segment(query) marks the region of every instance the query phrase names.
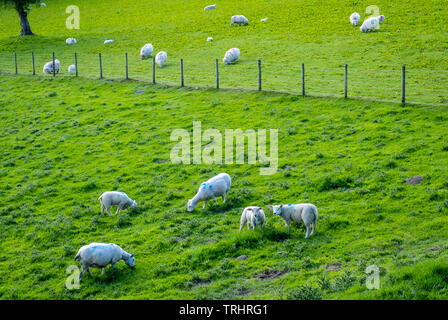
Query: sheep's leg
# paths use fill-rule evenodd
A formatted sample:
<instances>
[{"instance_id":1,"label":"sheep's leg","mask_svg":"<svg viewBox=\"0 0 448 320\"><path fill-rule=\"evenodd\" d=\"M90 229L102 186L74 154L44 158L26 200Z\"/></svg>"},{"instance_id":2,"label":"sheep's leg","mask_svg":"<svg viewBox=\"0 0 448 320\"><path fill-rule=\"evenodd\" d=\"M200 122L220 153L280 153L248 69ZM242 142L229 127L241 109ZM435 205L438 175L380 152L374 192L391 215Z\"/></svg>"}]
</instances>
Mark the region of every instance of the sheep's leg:
<instances>
[{"instance_id":1,"label":"sheep's leg","mask_svg":"<svg viewBox=\"0 0 448 320\"><path fill-rule=\"evenodd\" d=\"M309 236L310 230L310 225L306 225L306 233L305 238L306 240Z\"/></svg>"},{"instance_id":2,"label":"sheep's leg","mask_svg":"<svg viewBox=\"0 0 448 320\"><path fill-rule=\"evenodd\" d=\"M313 235L315 230L317 221L315 220L314 219L312 226L311 234L309 235Z\"/></svg>"},{"instance_id":3,"label":"sheep's leg","mask_svg":"<svg viewBox=\"0 0 448 320\"><path fill-rule=\"evenodd\" d=\"M101 214L104 215L104 210L105 208L103 204L101 204Z\"/></svg>"},{"instance_id":4,"label":"sheep's leg","mask_svg":"<svg viewBox=\"0 0 448 320\"><path fill-rule=\"evenodd\" d=\"M206 205L207 201L204 201L203 209L207 208L206 207Z\"/></svg>"},{"instance_id":5,"label":"sheep's leg","mask_svg":"<svg viewBox=\"0 0 448 320\"><path fill-rule=\"evenodd\" d=\"M290 221L285 221L285 224L287 233L289 233L289 229Z\"/></svg>"},{"instance_id":6,"label":"sheep's leg","mask_svg":"<svg viewBox=\"0 0 448 320\"><path fill-rule=\"evenodd\" d=\"M90 267L87 267L87 270L91 276L93 276L92 271L91 273Z\"/></svg>"},{"instance_id":7,"label":"sheep's leg","mask_svg":"<svg viewBox=\"0 0 448 320\"><path fill-rule=\"evenodd\" d=\"M81 280L84 275L86 271L85 267L83 266L81 266L81 272L79 278L80 282Z\"/></svg>"},{"instance_id":8,"label":"sheep's leg","mask_svg":"<svg viewBox=\"0 0 448 320\"><path fill-rule=\"evenodd\" d=\"M239 233L240 232L241 232L243 227L244 227L245 222L241 222L240 225Z\"/></svg>"},{"instance_id":9,"label":"sheep's leg","mask_svg":"<svg viewBox=\"0 0 448 320\"><path fill-rule=\"evenodd\" d=\"M113 216L110 211L110 206L108 207L106 207L107 213L108 211L109 216Z\"/></svg>"},{"instance_id":10,"label":"sheep's leg","mask_svg":"<svg viewBox=\"0 0 448 320\"><path fill-rule=\"evenodd\" d=\"M103 267L102 269L102 273L100 274L104 275L106 267Z\"/></svg>"},{"instance_id":11,"label":"sheep's leg","mask_svg":"<svg viewBox=\"0 0 448 320\"><path fill-rule=\"evenodd\" d=\"M212 198L216 205L219 205L213 192L212 194Z\"/></svg>"},{"instance_id":12,"label":"sheep's leg","mask_svg":"<svg viewBox=\"0 0 448 320\"><path fill-rule=\"evenodd\" d=\"M119 215L118 214L122 209L123 208L122 204L119 204L116 211L115 215Z\"/></svg>"},{"instance_id":13,"label":"sheep's leg","mask_svg":"<svg viewBox=\"0 0 448 320\"><path fill-rule=\"evenodd\" d=\"M223 201L224 204L226 202L229 191L228 189L224 194Z\"/></svg>"}]
</instances>

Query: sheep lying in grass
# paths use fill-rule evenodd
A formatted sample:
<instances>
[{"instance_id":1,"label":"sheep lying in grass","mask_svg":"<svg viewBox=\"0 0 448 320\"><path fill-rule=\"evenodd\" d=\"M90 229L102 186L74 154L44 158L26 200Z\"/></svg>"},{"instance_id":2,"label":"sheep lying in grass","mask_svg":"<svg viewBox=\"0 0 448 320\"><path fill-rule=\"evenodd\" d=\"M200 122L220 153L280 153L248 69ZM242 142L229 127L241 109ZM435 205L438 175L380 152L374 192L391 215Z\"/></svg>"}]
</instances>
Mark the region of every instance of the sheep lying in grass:
<instances>
[{"instance_id":1,"label":"sheep lying in grass","mask_svg":"<svg viewBox=\"0 0 448 320\"><path fill-rule=\"evenodd\" d=\"M213 38L212 37L208 37L207 40L207 42L212 42L213 40Z\"/></svg>"},{"instance_id":2,"label":"sheep lying in grass","mask_svg":"<svg viewBox=\"0 0 448 320\"><path fill-rule=\"evenodd\" d=\"M243 15L235 15L231 17L231 24L232 26L236 24L239 25L248 25L248 19Z\"/></svg>"},{"instance_id":3,"label":"sheep lying in grass","mask_svg":"<svg viewBox=\"0 0 448 320\"><path fill-rule=\"evenodd\" d=\"M226 65L234 62L239 58L240 54L240 49L238 48L231 48L226 52L224 57L223 60L224 65Z\"/></svg>"},{"instance_id":4,"label":"sheep lying in grass","mask_svg":"<svg viewBox=\"0 0 448 320\"><path fill-rule=\"evenodd\" d=\"M262 207L250 206L252 207L246 207L243 211L240 221L240 227L239 231L241 232L242 228L246 222L247 224L248 231L251 227L255 230L257 225L261 227L262 228L264 228L265 224L265 215Z\"/></svg>"},{"instance_id":5,"label":"sheep lying in grass","mask_svg":"<svg viewBox=\"0 0 448 320\"><path fill-rule=\"evenodd\" d=\"M360 17L359 13L355 12L350 15L350 22L353 26L357 26L360 21L361 17Z\"/></svg>"},{"instance_id":6,"label":"sheep lying in grass","mask_svg":"<svg viewBox=\"0 0 448 320\"><path fill-rule=\"evenodd\" d=\"M304 222L306 229L306 233L305 238L307 238L314 233L316 227L318 215L317 207L312 204L307 203L303 204L296 204L280 205L268 206L273 210L273 214L277 216L281 216L285 221L286 229L289 234L289 226L291 221L300 222ZM311 223L312 225L312 231L311 228Z\"/></svg>"},{"instance_id":7,"label":"sheep lying in grass","mask_svg":"<svg viewBox=\"0 0 448 320\"><path fill-rule=\"evenodd\" d=\"M110 243L109 244L103 243L93 243L81 247L75 257L75 261L78 260L81 265L81 273L79 279L80 281L87 270L91 274L90 267L97 268L102 268L102 274L104 274L106 266L111 264L114 269L115 265L118 261L122 260L130 267L135 267L135 258L133 254L129 254L117 245Z\"/></svg>"},{"instance_id":8,"label":"sheep lying in grass","mask_svg":"<svg viewBox=\"0 0 448 320\"><path fill-rule=\"evenodd\" d=\"M263 18L259 21L263 22L266 22L268 19L266 16L265 18Z\"/></svg>"},{"instance_id":9,"label":"sheep lying in grass","mask_svg":"<svg viewBox=\"0 0 448 320\"><path fill-rule=\"evenodd\" d=\"M130 207L133 208L137 207L137 202L129 198L126 193L122 192L114 191L107 191L102 194L98 199L101 203L101 214L104 215L104 208L110 216L113 216L110 211L111 206L116 205L117 209L115 215L116 215L122 210L124 210Z\"/></svg>"},{"instance_id":10,"label":"sheep lying in grass","mask_svg":"<svg viewBox=\"0 0 448 320\"><path fill-rule=\"evenodd\" d=\"M217 5L215 4L211 5L209 5L204 8L204 10L209 10L216 9Z\"/></svg>"},{"instance_id":11,"label":"sheep lying in grass","mask_svg":"<svg viewBox=\"0 0 448 320\"><path fill-rule=\"evenodd\" d=\"M47 74L52 74L53 72L53 61L50 61L45 64L43 68L43 72ZM55 59L55 66L54 70L57 74L59 72L60 66L60 61L57 59Z\"/></svg>"},{"instance_id":12,"label":"sheep lying in grass","mask_svg":"<svg viewBox=\"0 0 448 320\"><path fill-rule=\"evenodd\" d=\"M360 29L363 32L367 32L375 30L379 28L379 18L377 17L373 17L366 19L361 26Z\"/></svg>"},{"instance_id":13,"label":"sheep lying in grass","mask_svg":"<svg viewBox=\"0 0 448 320\"><path fill-rule=\"evenodd\" d=\"M200 201L204 201L203 209L205 209L207 201L212 199L218 206L216 198L220 196L223 198L223 203L225 203L231 186L231 180L230 176L226 173L221 173L216 176L201 184L196 195L192 199L188 200L187 209L190 212L192 212Z\"/></svg>"},{"instance_id":14,"label":"sheep lying in grass","mask_svg":"<svg viewBox=\"0 0 448 320\"><path fill-rule=\"evenodd\" d=\"M69 66L68 69L69 74L74 74L76 71L76 66L73 64Z\"/></svg>"},{"instance_id":15,"label":"sheep lying in grass","mask_svg":"<svg viewBox=\"0 0 448 320\"><path fill-rule=\"evenodd\" d=\"M41 3L40 6L42 7L46 7L46 4L45 3Z\"/></svg>"},{"instance_id":16,"label":"sheep lying in grass","mask_svg":"<svg viewBox=\"0 0 448 320\"><path fill-rule=\"evenodd\" d=\"M166 62L167 58L167 53L164 51L158 52L155 58L155 62L160 66L158 67L163 67Z\"/></svg>"},{"instance_id":17,"label":"sheep lying in grass","mask_svg":"<svg viewBox=\"0 0 448 320\"><path fill-rule=\"evenodd\" d=\"M145 59L146 59L152 54L153 50L153 45L151 43L147 43L149 44L145 44L141 49L140 54L142 60Z\"/></svg>"},{"instance_id":18,"label":"sheep lying in grass","mask_svg":"<svg viewBox=\"0 0 448 320\"><path fill-rule=\"evenodd\" d=\"M105 44L113 43L115 41L113 40L105 40L104 43Z\"/></svg>"},{"instance_id":19,"label":"sheep lying in grass","mask_svg":"<svg viewBox=\"0 0 448 320\"><path fill-rule=\"evenodd\" d=\"M67 37L66 42L67 45L76 44L77 42L75 38L68 38Z\"/></svg>"}]
</instances>

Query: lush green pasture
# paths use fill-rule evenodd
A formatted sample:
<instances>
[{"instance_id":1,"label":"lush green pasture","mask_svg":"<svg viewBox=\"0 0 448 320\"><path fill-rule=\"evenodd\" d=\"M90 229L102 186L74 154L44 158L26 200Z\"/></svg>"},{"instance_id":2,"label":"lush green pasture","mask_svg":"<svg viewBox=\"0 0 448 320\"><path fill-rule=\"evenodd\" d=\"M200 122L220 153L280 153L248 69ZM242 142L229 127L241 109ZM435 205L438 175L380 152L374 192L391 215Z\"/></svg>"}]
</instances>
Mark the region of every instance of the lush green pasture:
<instances>
[{"instance_id":1,"label":"lush green pasture","mask_svg":"<svg viewBox=\"0 0 448 320\"><path fill-rule=\"evenodd\" d=\"M124 82L77 79L46 79L23 76L2 75L0 83L0 299L110 299L114 298L191 299L224 299L447 298L448 273L446 236L448 231L448 171L447 106L403 106L396 104L337 99L305 98L284 94L167 88L132 81ZM259 165L175 165L170 162L170 132L181 127L191 131L193 120L201 120L203 129L279 129L279 171L271 176L259 175ZM79 247L92 241L113 242L136 255L136 267L133 271L120 262L116 271L108 269L104 276L97 270L84 278L80 290L65 289L66 268L75 263L73 259ZM267 226L264 232L244 230L238 234L240 212L247 205L312 202L320 209L316 234L305 241L303 225L293 224L289 236L281 219L267 210ZM218 172L228 172L234 180L227 204L186 212L186 203L195 193L200 183ZM113 217L101 216L98 197L104 190L124 190L139 203L139 208ZM365 287L366 267L374 264L380 268L381 289L370 291ZM406 185L405 180L415 174L425 177L420 185ZM248 255L247 260L235 260L239 255Z\"/></svg>"},{"instance_id":2,"label":"lush green pasture","mask_svg":"<svg viewBox=\"0 0 448 320\"><path fill-rule=\"evenodd\" d=\"M401 65L407 65L407 90L408 102L448 104L448 33L447 26L448 12L445 0L409 1L326 0L317 2L313 0L290 0L262 1L258 0L218 1L217 10L203 11L210 1L172 0L161 1L61 0L48 0L46 8L33 7L29 16L32 29L39 36L22 38L16 37L20 30L17 14L12 9L0 12L0 71L14 73L13 51L17 51L19 74L31 74L31 52L35 52L38 71L41 75L44 63L50 60L53 50L62 64L61 75L67 75L67 67L73 63L75 50L79 56L79 71L81 76L98 78L98 52L103 54L103 73L105 78L123 78L125 74L124 53L129 52L129 76L136 79L151 79L152 60L140 61L139 50L146 42L152 42L156 52L163 50L168 53L168 64L162 69L157 68L157 80L166 84L180 84L179 59L184 58L185 84L189 86L215 86L215 59L219 59L220 67L221 87L257 88L257 58L262 60L263 89L292 92L300 92L300 66L302 62L306 65L307 94L339 96L343 94L344 64L349 64L349 95L391 101L400 101ZM367 16L366 9L371 4L378 6L380 13L386 15L386 21L377 32L365 34L349 23L349 15L355 11L360 12L363 21ZM80 30L70 30L65 27L66 7L74 4L80 7ZM231 47L239 47L241 51L240 61L232 66L222 66L224 52ZM230 17L235 14L244 14L251 24L246 27L230 27ZM65 44L66 37L76 37L79 43L71 47ZM113 44L103 45L105 39L115 39ZM215 38L212 43L205 42L208 36ZM268 22L259 22L263 17L268 17Z\"/></svg>"}]
</instances>

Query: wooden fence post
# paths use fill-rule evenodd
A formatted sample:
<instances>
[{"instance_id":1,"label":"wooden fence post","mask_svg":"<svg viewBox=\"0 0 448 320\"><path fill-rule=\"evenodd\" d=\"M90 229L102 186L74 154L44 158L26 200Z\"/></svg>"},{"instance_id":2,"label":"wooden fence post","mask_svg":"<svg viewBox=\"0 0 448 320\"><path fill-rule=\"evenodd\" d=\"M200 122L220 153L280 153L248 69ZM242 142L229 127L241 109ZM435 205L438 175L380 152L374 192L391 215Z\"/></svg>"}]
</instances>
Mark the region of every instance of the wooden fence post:
<instances>
[{"instance_id":1,"label":"wooden fence post","mask_svg":"<svg viewBox=\"0 0 448 320\"><path fill-rule=\"evenodd\" d=\"M33 75L35 75L35 65L34 52L32 52L32 63L33 71Z\"/></svg>"},{"instance_id":2,"label":"wooden fence post","mask_svg":"<svg viewBox=\"0 0 448 320\"><path fill-rule=\"evenodd\" d=\"M345 64L345 80L344 93L344 97L347 98L348 96L348 66L349 65Z\"/></svg>"},{"instance_id":3,"label":"wooden fence post","mask_svg":"<svg viewBox=\"0 0 448 320\"><path fill-rule=\"evenodd\" d=\"M261 71L261 60L258 60L258 90L260 91L262 90L262 86Z\"/></svg>"},{"instance_id":4,"label":"wooden fence post","mask_svg":"<svg viewBox=\"0 0 448 320\"><path fill-rule=\"evenodd\" d=\"M184 87L184 81L183 66L183 59L180 59L180 65L181 81L181 87Z\"/></svg>"},{"instance_id":5,"label":"wooden fence post","mask_svg":"<svg viewBox=\"0 0 448 320\"><path fill-rule=\"evenodd\" d=\"M77 58L77 54L75 51L74 55L75 59L75 67L76 77L78 77L78 67Z\"/></svg>"},{"instance_id":6,"label":"wooden fence post","mask_svg":"<svg viewBox=\"0 0 448 320\"><path fill-rule=\"evenodd\" d=\"M216 72L216 88L219 89L219 68L218 59L215 60Z\"/></svg>"},{"instance_id":7,"label":"wooden fence post","mask_svg":"<svg viewBox=\"0 0 448 320\"><path fill-rule=\"evenodd\" d=\"M53 51L52 55L53 69L53 75L55 78L56 73L55 60L55 54Z\"/></svg>"},{"instance_id":8,"label":"wooden fence post","mask_svg":"<svg viewBox=\"0 0 448 320\"><path fill-rule=\"evenodd\" d=\"M18 74L17 59L17 55L15 51L14 53L15 67L15 72L16 76Z\"/></svg>"},{"instance_id":9,"label":"wooden fence post","mask_svg":"<svg viewBox=\"0 0 448 320\"><path fill-rule=\"evenodd\" d=\"M303 62L302 64L302 94L304 97L306 92L305 91L305 66Z\"/></svg>"},{"instance_id":10,"label":"wooden fence post","mask_svg":"<svg viewBox=\"0 0 448 320\"><path fill-rule=\"evenodd\" d=\"M130 79L128 77L128 55L126 51L125 56L125 64L126 76L126 80Z\"/></svg>"},{"instance_id":11,"label":"wooden fence post","mask_svg":"<svg viewBox=\"0 0 448 320\"><path fill-rule=\"evenodd\" d=\"M402 67L402 97L401 102L404 104L406 101L406 96L405 98L406 93L405 76L406 69L404 64Z\"/></svg>"},{"instance_id":12,"label":"wooden fence post","mask_svg":"<svg viewBox=\"0 0 448 320\"><path fill-rule=\"evenodd\" d=\"M155 56L153 56L152 63L152 79L154 85L156 83L155 76Z\"/></svg>"},{"instance_id":13,"label":"wooden fence post","mask_svg":"<svg viewBox=\"0 0 448 320\"><path fill-rule=\"evenodd\" d=\"M102 64L101 53L99 53L99 64L100 74L100 78L101 80L103 76L102 73Z\"/></svg>"}]
</instances>

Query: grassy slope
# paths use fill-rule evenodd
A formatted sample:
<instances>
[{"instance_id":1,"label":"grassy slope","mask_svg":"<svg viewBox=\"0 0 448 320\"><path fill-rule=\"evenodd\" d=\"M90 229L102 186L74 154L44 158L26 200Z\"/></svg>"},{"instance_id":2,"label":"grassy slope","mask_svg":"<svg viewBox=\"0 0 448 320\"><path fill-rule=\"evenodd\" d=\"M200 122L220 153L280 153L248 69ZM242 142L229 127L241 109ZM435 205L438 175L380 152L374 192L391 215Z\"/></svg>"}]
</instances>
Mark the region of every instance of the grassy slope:
<instances>
[{"instance_id":1,"label":"grassy slope","mask_svg":"<svg viewBox=\"0 0 448 320\"><path fill-rule=\"evenodd\" d=\"M67 74L67 66L73 62L73 51L79 53L79 69L82 76L98 77L98 51L103 53L104 77L115 78L124 77L124 51L129 53L131 78L151 78L151 62L139 60L139 49L147 42L153 43L156 51L164 50L168 52L168 64L156 74L163 83L179 83L179 59L184 58L187 85L214 85L214 59L219 58L220 63L225 51L232 47L239 47L242 53L239 64L225 68L221 65L221 87L256 88L256 59L262 59L264 90L299 91L300 62L306 63L308 94L341 95L343 91L343 65L349 63L349 95L400 101L400 72L402 63L408 68L408 101L448 104L447 17L446 3L442 0L387 1L379 0L374 3L386 17L386 22L377 33L364 34L348 23L348 16L356 10L365 18L366 7L372 3L366 0L328 0L317 3L312 0L290 0L274 1L244 0L236 2L222 1L218 2L218 9L204 12L203 8L209 1L135 1L124 3L117 1L75 1L81 12L81 30L69 30L65 28L65 8L74 1L47 1L47 8L33 8L29 16L33 30L39 37L18 38L19 28L17 15L13 10L1 11L0 46L0 70L14 71L12 52L18 51L20 73L31 73L30 52L34 50L39 72L54 50L62 63L62 74ZM232 14L245 14L251 23L248 27L232 28L228 25ZM76 46L66 47L65 39L72 36L79 40ZM116 39L114 44L103 46L103 40ZM204 41L209 35L214 37L214 43ZM266 16L270 19L265 24L259 20Z\"/></svg>"},{"instance_id":2,"label":"grassy slope","mask_svg":"<svg viewBox=\"0 0 448 320\"><path fill-rule=\"evenodd\" d=\"M164 89L140 83L0 76L0 180L0 299L17 298L153 298L157 299L182 298L349 298L445 298L448 272L446 244L448 201L446 118L447 107L413 106L402 107L392 104L332 99L300 98L290 95L217 91L213 90ZM174 128L191 129L193 120L201 120L203 129L250 128L279 128L279 172L271 176L260 176L258 166L244 165L179 166L169 163L169 153L173 145L168 138ZM65 290L65 269L72 264L78 247L92 241L114 242L136 254L137 269L131 270L120 262L117 271L108 270L103 277L96 269L93 277L87 276L78 291ZM281 219L267 213L267 228L263 234L246 230L238 235L239 214L244 206L256 204L309 202L318 205L320 216L316 235L304 241L304 226L293 225L291 235L286 234ZM200 182L223 170L234 178L228 204L186 213L186 200L194 194ZM101 216L97 199L101 192L110 189L124 190L139 202L139 209L116 217ZM373 292L365 289L365 267L372 264L380 266L382 290ZM276 279L264 280L253 277L267 270L287 272ZM404 185L405 179L414 175L425 176L421 186ZM325 267L330 264L341 264L341 270L328 272ZM244 261L234 260L242 253L250 257Z\"/></svg>"}]
</instances>

